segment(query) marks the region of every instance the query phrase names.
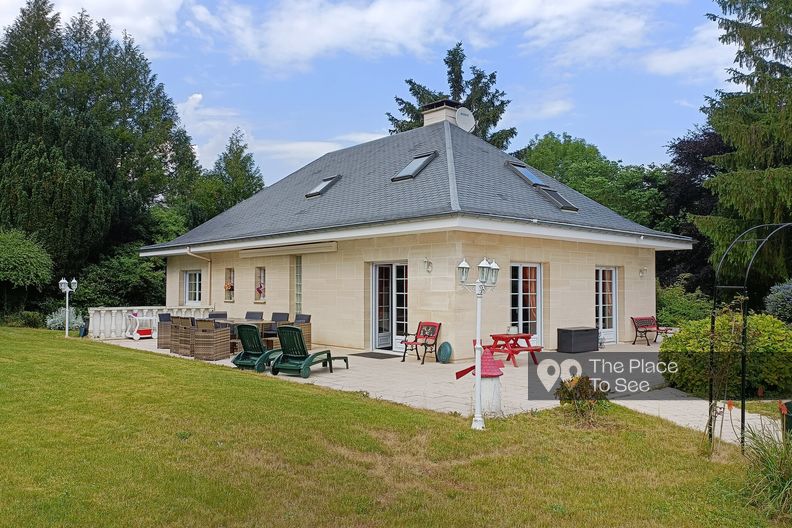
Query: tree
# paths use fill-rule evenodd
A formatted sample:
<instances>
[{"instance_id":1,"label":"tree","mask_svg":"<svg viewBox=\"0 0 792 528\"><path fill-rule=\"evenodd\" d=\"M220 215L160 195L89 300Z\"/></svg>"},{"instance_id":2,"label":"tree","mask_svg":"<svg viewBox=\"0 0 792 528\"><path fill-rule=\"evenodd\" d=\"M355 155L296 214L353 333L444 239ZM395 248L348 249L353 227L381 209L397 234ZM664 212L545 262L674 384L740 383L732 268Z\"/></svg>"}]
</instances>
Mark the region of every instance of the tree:
<instances>
[{"instance_id":1,"label":"tree","mask_svg":"<svg viewBox=\"0 0 792 528\"><path fill-rule=\"evenodd\" d=\"M705 111L712 127L733 150L713 158L723 170L705 183L719 201L715 214L695 218L696 225L714 244L713 259L718 259L732 239L746 227L761 223L776 223L792 220L792 129L788 126L792 119L792 40L789 22L792 18L792 3L766 0L717 0L723 15L708 14L723 31L721 42L739 46L735 59L736 67L730 70L731 81L741 88L731 92L721 91L709 100ZM791 249L788 241L784 244L768 244L762 257L754 267L758 280L767 286L778 276L788 276L787 260ZM743 244L734 254L729 271L740 269L754 249L754 244Z\"/></svg>"},{"instance_id":2,"label":"tree","mask_svg":"<svg viewBox=\"0 0 792 528\"><path fill-rule=\"evenodd\" d=\"M165 304L165 276L164 263L161 259L141 258L138 254L140 244L117 247L112 254L89 266L83 272L79 287L75 293L74 305L85 308L92 306L153 306Z\"/></svg>"},{"instance_id":3,"label":"tree","mask_svg":"<svg viewBox=\"0 0 792 528\"><path fill-rule=\"evenodd\" d=\"M237 127L230 137L224 151L220 154L215 162L213 169L197 180L192 193L193 199L188 208L188 222L193 227L215 216L260 191L264 186L262 175L254 160L252 153L248 152L248 146L245 142L243 132Z\"/></svg>"},{"instance_id":4,"label":"tree","mask_svg":"<svg viewBox=\"0 0 792 528\"><path fill-rule=\"evenodd\" d=\"M6 30L0 42L0 95L4 97L34 98L41 96L50 90L54 81L62 71L62 53L63 45L59 15L53 12L53 4L48 0L29 0L25 6L21 8L19 16Z\"/></svg>"},{"instance_id":5,"label":"tree","mask_svg":"<svg viewBox=\"0 0 792 528\"><path fill-rule=\"evenodd\" d=\"M692 251L660 252L657 256L658 277L663 285L673 285L680 275L687 274L683 285L690 293L700 288L708 292L712 289L713 269L709 261L712 250L712 244L696 227L691 219L691 215L709 215L714 212L717 201L705 184L720 171L711 158L727 153L731 150L711 127L701 127L688 132L685 136L672 140L668 147L670 161L666 175L666 183L661 190L665 198L665 220L661 223L666 230L694 238Z\"/></svg>"},{"instance_id":6,"label":"tree","mask_svg":"<svg viewBox=\"0 0 792 528\"><path fill-rule=\"evenodd\" d=\"M149 62L127 33L118 41L112 38L112 28L104 21L96 23L82 10L63 27L49 0L28 0L13 24L5 32L0 43L0 187L7 193L0 197L0 224L37 233L60 269L77 271L97 255L97 248L107 249L139 240L152 241L157 230L151 216L152 207L159 203L183 204L201 172L186 132L180 126L175 106L152 71ZM72 198L65 206L68 215L51 206Z\"/></svg>"},{"instance_id":7,"label":"tree","mask_svg":"<svg viewBox=\"0 0 792 528\"><path fill-rule=\"evenodd\" d=\"M8 313L11 309L24 308L28 288L40 289L52 280L52 271L53 263L46 251L34 238L19 230L0 230L0 288L3 298L3 312Z\"/></svg>"},{"instance_id":8,"label":"tree","mask_svg":"<svg viewBox=\"0 0 792 528\"><path fill-rule=\"evenodd\" d=\"M609 160L602 155L597 147L579 138L572 138L568 133L558 134L550 132L541 137L537 136L524 148L514 154L530 165L544 172L592 199L610 208L625 217L646 226L653 227L662 219L663 198L659 190L666 176L663 168L652 166L626 166L614 161Z\"/></svg>"},{"instance_id":9,"label":"tree","mask_svg":"<svg viewBox=\"0 0 792 528\"><path fill-rule=\"evenodd\" d=\"M495 88L497 72L487 73L474 65L470 67L470 77L464 80L463 67L466 58L461 41L449 50L444 61L447 68L448 86L448 93L432 90L410 78L405 81L411 96L415 99L415 103L396 96L395 100L401 117L397 117L390 113L386 114L391 125L390 134L402 132L422 126L423 122L420 108L428 103L447 98L460 102L472 112L477 122L473 133L501 149L506 149L517 133L515 127L493 131L500 121L509 103L504 92Z\"/></svg>"},{"instance_id":10,"label":"tree","mask_svg":"<svg viewBox=\"0 0 792 528\"><path fill-rule=\"evenodd\" d=\"M599 162L606 159L596 146L580 138L574 138L565 132L561 134L549 132L542 136L536 135L527 146L512 154L521 159L529 165L559 179L563 179L572 164L584 162Z\"/></svg>"}]
</instances>

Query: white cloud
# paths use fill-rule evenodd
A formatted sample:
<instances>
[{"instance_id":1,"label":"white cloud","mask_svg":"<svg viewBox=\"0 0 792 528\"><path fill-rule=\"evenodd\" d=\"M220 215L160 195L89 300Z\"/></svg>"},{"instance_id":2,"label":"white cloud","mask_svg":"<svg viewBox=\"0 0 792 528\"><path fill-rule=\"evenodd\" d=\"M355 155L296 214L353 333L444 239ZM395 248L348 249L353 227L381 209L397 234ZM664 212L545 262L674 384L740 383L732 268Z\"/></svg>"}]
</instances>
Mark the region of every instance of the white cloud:
<instances>
[{"instance_id":1,"label":"white cloud","mask_svg":"<svg viewBox=\"0 0 792 528\"><path fill-rule=\"evenodd\" d=\"M493 34L500 30L512 28L523 29L527 50L548 50L553 61L562 64L581 63L594 59L607 57L611 59L621 51L646 45L649 21L658 4L674 0L662 0L655 2L640 0L569 0L549 2L545 0L470 0L462 11L466 19L479 28L478 32Z\"/></svg>"},{"instance_id":2,"label":"white cloud","mask_svg":"<svg viewBox=\"0 0 792 528\"><path fill-rule=\"evenodd\" d=\"M569 96L569 87L563 85L541 90L522 90L518 88L512 90L516 95L504 114L501 126L515 126L519 128L527 122L556 118L571 112L575 106L573 101Z\"/></svg>"},{"instance_id":3,"label":"white cloud","mask_svg":"<svg viewBox=\"0 0 792 528\"><path fill-rule=\"evenodd\" d=\"M427 52L429 45L443 39L446 14L442 0L376 0L369 2L332 2L325 0L281 0L266 12L257 12L249 6L226 0L214 12L202 4L192 4L191 11L196 23L209 31L222 34L232 45L232 53L238 58L255 60L276 71L289 71L306 68L316 59L340 53L346 53L367 57L400 54L406 52L419 55Z\"/></svg>"},{"instance_id":4,"label":"white cloud","mask_svg":"<svg viewBox=\"0 0 792 528\"><path fill-rule=\"evenodd\" d=\"M705 23L694 28L692 35L683 46L673 49L659 49L647 55L645 61L646 68L651 73L666 76L676 76L692 82L710 82L714 80L725 84L728 74L725 69L732 67L736 51L736 47L732 45L724 45L719 41L720 31L715 23Z\"/></svg>"},{"instance_id":5,"label":"white cloud","mask_svg":"<svg viewBox=\"0 0 792 528\"><path fill-rule=\"evenodd\" d=\"M147 51L153 51L154 44L158 42L166 35L176 32L178 27L178 14L185 0L54 0L55 10L61 14L61 21L65 24L83 8L96 20L106 19L113 29L116 36L120 37L124 28ZM12 23L19 13L20 8L25 4L23 0L0 2L0 26L6 26Z\"/></svg>"},{"instance_id":6,"label":"white cloud","mask_svg":"<svg viewBox=\"0 0 792 528\"><path fill-rule=\"evenodd\" d=\"M203 166L211 166L217 157L223 150L231 133L238 127L243 130L249 148L257 162L264 172L268 183L274 182L326 153L356 144L383 137L384 133L356 132L349 132L330 139L318 139L300 140L259 138L254 133L252 124L246 121L240 112L233 108L207 106L203 93L195 93L176 105L182 122L195 142L196 155Z\"/></svg>"}]
</instances>

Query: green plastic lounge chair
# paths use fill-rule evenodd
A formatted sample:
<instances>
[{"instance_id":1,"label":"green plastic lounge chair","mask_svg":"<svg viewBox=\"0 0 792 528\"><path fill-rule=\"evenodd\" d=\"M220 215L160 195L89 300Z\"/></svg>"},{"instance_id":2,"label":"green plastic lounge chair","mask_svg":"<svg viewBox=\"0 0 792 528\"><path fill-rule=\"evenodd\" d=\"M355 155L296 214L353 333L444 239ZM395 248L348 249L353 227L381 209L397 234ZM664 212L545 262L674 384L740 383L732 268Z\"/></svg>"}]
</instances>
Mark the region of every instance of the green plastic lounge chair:
<instances>
[{"instance_id":1,"label":"green plastic lounge chair","mask_svg":"<svg viewBox=\"0 0 792 528\"><path fill-rule=\"evenodd\" d=\"M280 372L299 374L304 378L309 378L312 365L320 363L324 366L328 366L331 373L333 372L332 362L337 360L344 361L348 370L349 366L347 356L331 356L330 350L326 350L309 354L300 328L292 326L278 326L277 331L282 354L273 361L271 368L272 375L276 375Z\"/></svg>"},{"instance_id":2,"label":"green plastic lounge chair","mask_svg":"<svg viewBox=\"0 0 792 528\"><path fill-rule=\"evenodd\" d=\"M240 324L236 327L238 337L241 343L242 351L232 359L232 363L241 369L253 369L257 372L263 372L272 361L276 357L280 354L280 350L267 350L261 340L258 329L255 325Z\"/></svg>"}]
</instances>

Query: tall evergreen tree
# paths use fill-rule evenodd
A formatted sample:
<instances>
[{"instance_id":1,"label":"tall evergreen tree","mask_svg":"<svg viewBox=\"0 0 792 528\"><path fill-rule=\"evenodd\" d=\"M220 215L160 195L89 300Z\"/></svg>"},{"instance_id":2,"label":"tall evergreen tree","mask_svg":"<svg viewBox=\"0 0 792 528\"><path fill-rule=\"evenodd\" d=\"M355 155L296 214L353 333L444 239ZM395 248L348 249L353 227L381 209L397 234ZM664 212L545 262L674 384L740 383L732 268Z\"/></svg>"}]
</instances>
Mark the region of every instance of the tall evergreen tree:
<instances>
[{"instance_id":1,"label":"tall evergreen tree","mask_svg":"<svg viewBox=\"0 0 792 528\"><path fill-rule=\"evenodd\" d=\"M707 185L718 199L719 205L715 214L696 218L696 224L714 243L713 258L718 259L732 239L746 227L762 223L776 223L792 220L792 128L788 127L792 118L792 2L771 0L717 0L723 15L708 14L723 31L720 42L737 45L736 67L730 70L732 80L740 89L730 92L722 91L710 100L706 112L712 127L733 150L714 159L725 170L708 180ZM790 255L789 244L771 244L755 268L758 274L768 280L779 275L789 275L785 255ZM735 253L734 269L739 268L754 249L752 244L742 244Z\"/></svg>"},{"instance_id":2,"label":"tall evergreen tree","mask_svg":"<svg viewBox=\"0 0 792 528\"><path fill-rule=\"evenodd\" d=\"M516 127L494 130L500 121L506 108L510 102L503 91L495 88L497 77L497 72L488 73L475 66L470 67L470 77L465 79L463 73L464 62L466 58L461 41L448 51L444 61L447 68L448 92L432 90L410 78L405 81L409 91L416 102L412 102L397 96L395 100L401 117L397 117L390 113L386 114L391 125L390 134L409 130L422 126L423 122L420 108L424 105L440 99L448 98L459 101L473 113L476 123L473 133L501 149L506 149L517 133Z\"/></svg>"},{"instance_id":3,"label":"tall evergreen tree","mask_svg":"<svg viewBox=\"0 0 792 528\"><path fill-rule=\"evenodd\" d=\"M225 149L218 157L212 170L208 172L196 182L188 210L188 219L190 227L194 227L259 192L264 186L262 175L253 158L244 139L244 133L237 127L230 137Z\"/></svg>"},{"instance_id":4,"label":"tall evergreen tree","mask_svg":"<svg viewBox=\"0 0 792 528\"><path fill-rule=\"evenodd\" d=\"M30 98L40 97L50 90L54 81L62 73L63 45L59 14L54 12L52 3L48 0L28 0L27 4L21 8L19 16L15 20L6 30L0 42L0 95L5 97Z\"/></svg>"}]
</instances>

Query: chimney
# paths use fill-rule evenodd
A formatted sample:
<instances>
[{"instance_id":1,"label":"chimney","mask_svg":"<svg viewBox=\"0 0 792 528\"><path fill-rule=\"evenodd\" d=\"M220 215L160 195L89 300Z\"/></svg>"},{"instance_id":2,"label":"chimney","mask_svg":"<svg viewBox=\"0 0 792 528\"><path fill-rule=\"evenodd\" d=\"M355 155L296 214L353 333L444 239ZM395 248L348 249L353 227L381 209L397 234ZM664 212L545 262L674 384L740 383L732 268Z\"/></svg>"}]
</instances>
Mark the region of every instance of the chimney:
<instances>
[{"instance_id":1,"label":"chimney","mask_svg":"<svg viewBox=\"0 0 792 528\"><path fill-rule=\"evenodd\" d=\"M442 99L422 106L421 109L423 116L423 126L427 126L439 122L448 121L452 124L457 125L456 116L457 109L463 105L459 102L448 99Z\"/></svg>"}]
</instances>

